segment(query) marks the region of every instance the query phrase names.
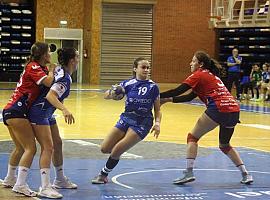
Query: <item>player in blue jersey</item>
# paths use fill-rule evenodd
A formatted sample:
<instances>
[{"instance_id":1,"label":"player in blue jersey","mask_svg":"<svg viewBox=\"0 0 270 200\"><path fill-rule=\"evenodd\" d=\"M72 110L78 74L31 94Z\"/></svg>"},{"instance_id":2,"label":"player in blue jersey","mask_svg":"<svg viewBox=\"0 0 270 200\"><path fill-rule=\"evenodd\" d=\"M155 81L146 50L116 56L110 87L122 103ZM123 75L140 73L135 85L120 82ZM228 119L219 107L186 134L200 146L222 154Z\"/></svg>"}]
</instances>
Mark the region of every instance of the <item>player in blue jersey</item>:
<instances>
[{"instance_id":1,"label":"player in blue jersey","mask_svg":"<svg viewBox=\"0 0 270 200\"><path fill-rule=\"evenodd\" d=\"M148 79L150 70L150 64L145 58L137 58L134 62L133 68L134 78L121 82L120 85L124 88L126 97L125 106L125 111L120 116L120 118L109 134L104 140L101 146L101 153L111 153L105 165L97 176L92 181L93 184L104 184L108 182L107 176L118 163L121 155L146 137L150 130L154 132L154 136L158 138L160 131L160 124L161 116L160 107L159 88L153 81ZM106 91L104 99L113 99L113 89ZM152 110L154 106L154 116L153 118ZM156 121L153 127L153 119Z\"/></svg>"},{"instance_id":2,"label":"player in blue jersey","mask_svg":"<svg viewBox=\"0 0 270 200\"><path fill-rule=\"evenodd\" d=\"M63 161L61 140L56 122L53 116L54 111L57 109L61 110L67 124L71 124L75 122L72 113L63 105L63 100L69 96L71 82L72 84L71 74L76 71L79 60L78 52L72 48L63 48L57 50L59 65L55 69L54 75L55 79L51 88L44 88L41 94L33 104L29 111L29 119L31 123L37 139L41 147L41 154L39 164L40 164L41 182L41 186L39 192L39 196L50 198L62 198L61 194L57 192L54 188L65 188L66 184L69 184L70 188L76 188L77 186L69 181L66 177L62 176L62 180L55 180L53 188L50 182L50 164L52 159L57 171L60 166L63 172L62 165Z\"/></svg>"}]
</instances>

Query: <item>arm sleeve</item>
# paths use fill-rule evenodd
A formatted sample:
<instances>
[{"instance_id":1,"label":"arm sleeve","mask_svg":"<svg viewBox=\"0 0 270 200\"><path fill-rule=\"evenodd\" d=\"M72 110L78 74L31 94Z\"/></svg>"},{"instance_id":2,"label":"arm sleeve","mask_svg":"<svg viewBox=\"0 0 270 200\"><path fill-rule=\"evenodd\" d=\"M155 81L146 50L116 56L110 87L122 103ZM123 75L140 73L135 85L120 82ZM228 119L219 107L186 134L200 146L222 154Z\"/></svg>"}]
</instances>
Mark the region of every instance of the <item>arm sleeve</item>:
<instances>
[{"instance_id":1,"label":"arm sleeve","mask_svg":"<svg viewBox=\"0 0 270 200\"><path fill-rule=\"evenodd\" d=\"M186 102L190 101L197 97L197 96L198 95L193 92L190 93L186 95L179 96L173 97L173 103L177 103Z\"/></svg>"},{"instance_id":2,"label":"arm sleeve","mask_svg":"<svg viewBox=\"0 0 270 200\"><path fill-rule=\"evenodd\" d=\"M60 82L56 82L58 83L55 83L52 85L50 89L56 92L58 96L59 99L65 92L68 88L67 87L64 83Z\"/></svg>"},{"instance_id":3,"label":"arm sleeve","mask_svg":"<svg viewBox=\"0 0 270 200\"><path fill-rule=\"evenodd\" d=\"M182 84L176 88L165 92L160 93L160 98L167 98L177 96L184 93L185 92L191 88L188 84L184 83Z\"/></svg>"}]
</instances>

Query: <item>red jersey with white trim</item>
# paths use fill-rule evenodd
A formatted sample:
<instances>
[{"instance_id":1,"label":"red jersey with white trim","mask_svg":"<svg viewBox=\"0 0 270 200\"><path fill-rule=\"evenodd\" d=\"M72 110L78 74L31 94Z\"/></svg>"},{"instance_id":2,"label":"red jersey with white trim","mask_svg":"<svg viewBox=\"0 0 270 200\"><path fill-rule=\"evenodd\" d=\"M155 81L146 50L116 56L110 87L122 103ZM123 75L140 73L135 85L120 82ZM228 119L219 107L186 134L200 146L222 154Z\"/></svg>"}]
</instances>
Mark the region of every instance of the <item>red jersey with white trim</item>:
<instances>
[{"instance_id":1,"label":"red jersey with white trim","mask_svg":"<svg viewBox=\"0 0 270 200\"><path fill-rule=\"evenodd\" d=\"M26 65L26 66L22 74L14 92L4 109L7 109L11 107L19 100L23 97L27 98L26 102L27 104L28 109L29 108L35 99L39 96L40 90L39 86L43 80L47 77L48 71L48 70L47 66L41 66L39 63L35 62L31 62Z\"/></svg>"},{"instance_id":2,"label":"red jersey with white trim","mask_svg":"<svg viewBox=\"0 0 270 200\"><path fill-rule=\"evenodd\" d=\"M208 70L199 68L199 69L192 73L183 83L185 83L192 87L193 92L197 94L200 99L204 102L208 109L209 108L218 109L218 111L227 113L232 112L239 112L240 108L238 103L233 96L232 96L223 83L218 77L214 75Z\"/></svg>"}]
</instances>

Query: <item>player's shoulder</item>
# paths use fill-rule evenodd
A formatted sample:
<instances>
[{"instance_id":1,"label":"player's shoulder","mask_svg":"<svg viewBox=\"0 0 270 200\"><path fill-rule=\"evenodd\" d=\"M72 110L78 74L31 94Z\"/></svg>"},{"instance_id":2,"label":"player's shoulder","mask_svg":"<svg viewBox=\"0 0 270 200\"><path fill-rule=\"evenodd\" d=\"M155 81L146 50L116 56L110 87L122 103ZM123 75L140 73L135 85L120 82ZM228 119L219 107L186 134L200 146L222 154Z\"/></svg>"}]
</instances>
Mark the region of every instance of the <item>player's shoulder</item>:
<instances>
[{"instance_id":1,"label":"player's shoulder","mask_svg":"<svg viewBox=\"0 0 270 200\"><path fill-rule=\"evenodd\" d=\"M122 82L122 84L125 88L126 87L130 85L132 85L138 82L136 79L137 78L133 78L125 80Z\"/></svg>"},{"instance_id":2,"label":"player's shoulder","mask_svg":"<svg viewBox=\"0 0 270 200\"><path fill-rule=\"evenodd\" d=\"M27 62L26 69L27 70L32 70L41 69L41 65L38 63L33 61L28 63Z\"/></svg>"},{"instance_id":3,"label":"player's shoulder","mask_svg":"<svg viewBox=\"0 0 270 200\"><path fill-rule=\"evenodd\" d=\"M157 83L150 79L149 78L148 82L151 88L153 87L157 87L158 89L158 87Z\"/></svg>"},{"instance_id":4,"label":"player's shoulder","mask_svg":"<svg viewBox=\"0 0 270 200\"><path fill-rule=\"evenodd\" d=\"M65 73L64 69L60 66L56 66L54 71L54 75L55 81L61 80L60 79L65 77Z\"/></svg>"},{"instance_id":5,"label":"player's shoulder","mask_svg":"<svg viewBox=\"0 0 270 200\"><path fill-rule=\"evenodd\" d=\"M150 79L147 81L151 84L157 84L151 79Z\"/></svg>"}]
</instances>

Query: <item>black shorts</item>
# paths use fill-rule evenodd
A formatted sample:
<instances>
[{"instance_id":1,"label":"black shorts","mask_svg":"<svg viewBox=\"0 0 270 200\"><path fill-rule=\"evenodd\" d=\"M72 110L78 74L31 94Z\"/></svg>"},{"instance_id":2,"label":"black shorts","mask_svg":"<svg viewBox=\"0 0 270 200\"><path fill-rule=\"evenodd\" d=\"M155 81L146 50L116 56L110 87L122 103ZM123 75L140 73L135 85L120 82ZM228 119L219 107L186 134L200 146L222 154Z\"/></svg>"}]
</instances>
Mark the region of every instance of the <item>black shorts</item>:
<instances>
[{"instance_id":1,"label":"black shorts","mask_svg":"<svg viewBox=\"0 0 270 200\"><path fill-rule=\"evenodd\" d=\"M240 112L233 112L229 113L219 112L218 110L212 109L207 109L205 112L210 118L221 126L224 127L233 127L238 123L240 123L239 118Z\"/></svg>"},{"instance_id":2,"label":"black shorts","mask_svg":"<svg viewBox=\"0 0 270 200\"><path fill-rule=\"evenodd\" d=\"M8 119L17 118L26 118L27 120L27 116L25 112L17 110L11 108L9 109L5 109L2 111L3 123L6 125L8 125L7 122Z\"/></svg>"}]
</instances>

